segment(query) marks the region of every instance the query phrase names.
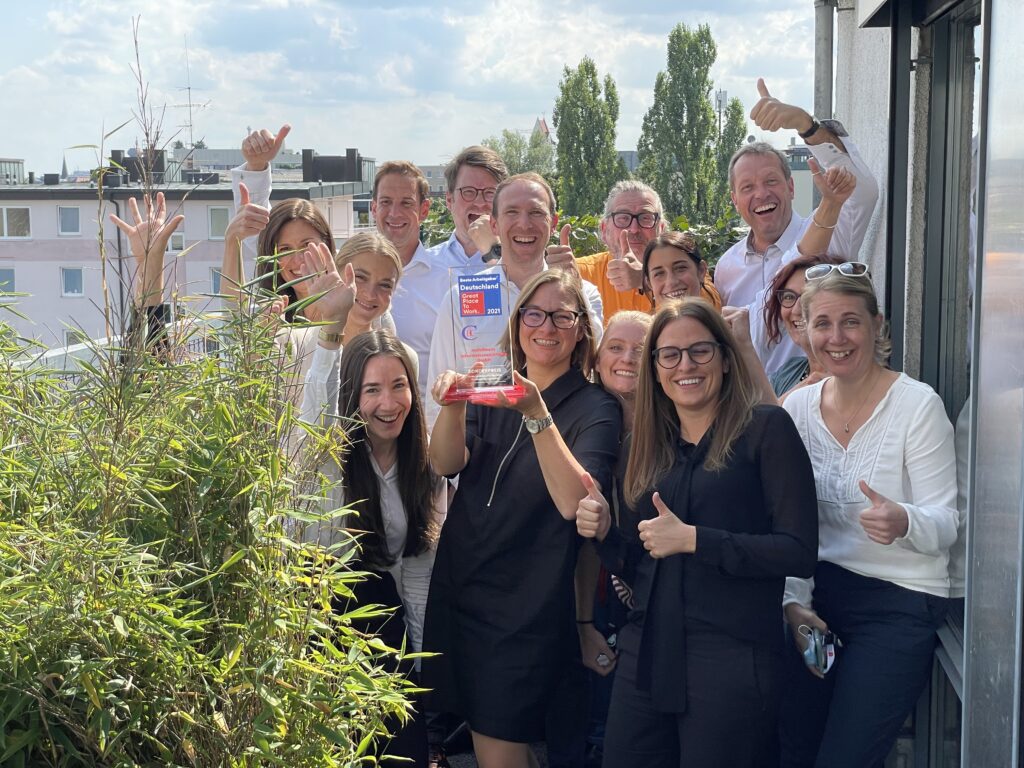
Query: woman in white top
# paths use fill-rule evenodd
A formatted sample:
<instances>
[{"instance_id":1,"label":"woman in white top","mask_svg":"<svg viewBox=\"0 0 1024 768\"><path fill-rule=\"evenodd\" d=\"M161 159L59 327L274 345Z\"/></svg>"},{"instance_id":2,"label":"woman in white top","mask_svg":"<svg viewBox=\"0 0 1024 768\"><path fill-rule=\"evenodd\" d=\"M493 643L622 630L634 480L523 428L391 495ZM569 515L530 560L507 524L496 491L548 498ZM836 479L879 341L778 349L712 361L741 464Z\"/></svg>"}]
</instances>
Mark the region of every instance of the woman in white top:
<instances>
[{"instance_id":1,"label":"woman in white top","mask_svg":"<svg viewBox=\"0 0 1024 768\"><path fill-rule=\"evenodd\" d=\"M359 535L358 566L376 575L353 586L354 600L359 604L378 604L396 608L396 614L384 621L374 620L360 629L377 634L391 647L421 650L423 620L436 539L445 511L445 486L431 470L427 459L427 434L418 391L414 353L387 331L371 330L369 324L389 306L391 294L402 267L392 244L377 234L365 234L347 242L338 256L346 274L343 279L325 247L310 249L304 254L304 268L311 276L311 295L324 294L314 303L325 323L304 384L301 418L308 422L339 419L346 432L346 448L338 463L331 462L323 471L335 484L328 506L334 510L347 504L354 514L325 523L306 525L302 537L329 546L346 542L350 531ZM412 766L427 766L427 739L422 713L417 712L378 755L382 765L393 764L388 758L407 758ZM403 670L413 675L412 664L401 664Z\"/></svg>"},{"instance_id":2,"label":"woman in white top","mask_svg":"<svg viewBox=\"0 0 1024 768\"><path fill-rule=\"evenodd\" d=\"M881 766L926 683L931 670L936 631L945 616L949 593L948 552L957 535L956 478L953 431L940 398L926 385L885 367L890 348L866 265L850 261L841 265L823 264L807 268L801 302L810 350L825 370L825 380L791 392L784 403L804 441L814 469L819 509L819 562L813 580L788 579L784 606L796 648L790 648L781 731L783 766ZM833 632L843 645L836 650L834 665L823 675L803 653L813 630Z\"/></svg>"}]
</instances>

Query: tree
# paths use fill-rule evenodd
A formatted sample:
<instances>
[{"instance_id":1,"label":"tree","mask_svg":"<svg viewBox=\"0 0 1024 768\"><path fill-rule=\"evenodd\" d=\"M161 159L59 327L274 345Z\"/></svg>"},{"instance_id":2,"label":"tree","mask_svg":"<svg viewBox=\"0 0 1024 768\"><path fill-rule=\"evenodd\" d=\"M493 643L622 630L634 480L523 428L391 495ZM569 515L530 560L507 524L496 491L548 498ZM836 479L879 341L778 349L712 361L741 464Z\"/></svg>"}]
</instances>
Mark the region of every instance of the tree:
<instances>
[{"instance_id":1,"label":"tree","mask_svg":"<svg viewBox=\"0 0 1024 768\"><path fill-rule=\"evenodd\" d=\"M619 113L619 100L614 80L607 74L602 84L594 61L585 57L575 69L564 68L552 117L557 133L558 171L561 177L562 193L561 206L566 213L583 214L599 212L610 187L628 174L615 149L616 125Z\"/></svg>"},{"instance_id":2,"label":"tree","mask_svg":"<svg viewBox=\"0 0 1024 768\"><path fill-rule=\"evenodd\" d=\"M534 171L543 175L548 175L554 172L554 147L548 138L540 131L533 131L528 138L518 131L504 129L500 137L491 136L483 141L483 145L494 150L502 157L511 175L530 171Z\"/></svg>"},{"instance_id":3,"label":"tree","mask_svg":"<svg viewBox=\"0 0 1024 768\"><path fill-rule=\"evenodd\" d=\"M723 172L733 151L739 146L746 128L742 107L734 98L727 109L728 122L719 138L710 96L713 85L709 72L716 59L717 49L708 25L701 25L694 30L680 23L671 31L668 43L667 70L659 73L655 82L654 101L644 118L638 150L639 162L638 175L658 190L668 211L692 221L713 222L730 214L727 179Z\"/></svg>"}]
</instances>

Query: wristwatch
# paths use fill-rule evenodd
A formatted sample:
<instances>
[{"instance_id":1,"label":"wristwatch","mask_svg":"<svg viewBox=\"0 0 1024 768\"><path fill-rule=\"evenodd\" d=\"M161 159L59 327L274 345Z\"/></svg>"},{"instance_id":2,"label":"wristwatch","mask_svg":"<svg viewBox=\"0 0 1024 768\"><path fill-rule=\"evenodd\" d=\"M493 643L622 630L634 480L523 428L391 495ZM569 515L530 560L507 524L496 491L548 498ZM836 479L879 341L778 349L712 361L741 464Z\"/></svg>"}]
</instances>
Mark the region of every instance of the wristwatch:
<instances>
[{"instance_id":1,"label":"wristwatch","mask_svg":"<svg viewBox=\"0 0 1024 768\"><path fill-rule=\"evenodd\" d=\"M533 419L529 418L524 415L523 422L527 430L532 435L536 435L554 424L552 415L550 413L539 419Z\"/></svg>"},{"instance_id":2,"label":"wristwatch","mask_svg":"<svg viewBox=\"0 0 1024 768\"><path fill-rule=\"evenodd\" d=\"M502 251L500 242L496 242L485 254L482 255L482 259L484 263L493 263L498 261L501 259Z\"/></svg>"},{"instance_id":3,"label":"wristwatch","mask_svg":"<svg viewBox=\"0 0 1024 768\"><path fill-rule=\"evenodd\" d=\"M321 329L318 333L318 339L326 343L341 344L343 340L343 333L335 333L326 331Z\"/></svg>"},{"instance_id":4,"label":"wristwatch","mask_svg":"<svg viewBox=\"0 0 1024 768\"><path fill-rule=\"evenodd\" d=\"M811 116L812 123L806 131L800 132L797 134L803 139L809 139L820 129L821 125L817 119L813 116Z\"/></svg>"}]
</instances>

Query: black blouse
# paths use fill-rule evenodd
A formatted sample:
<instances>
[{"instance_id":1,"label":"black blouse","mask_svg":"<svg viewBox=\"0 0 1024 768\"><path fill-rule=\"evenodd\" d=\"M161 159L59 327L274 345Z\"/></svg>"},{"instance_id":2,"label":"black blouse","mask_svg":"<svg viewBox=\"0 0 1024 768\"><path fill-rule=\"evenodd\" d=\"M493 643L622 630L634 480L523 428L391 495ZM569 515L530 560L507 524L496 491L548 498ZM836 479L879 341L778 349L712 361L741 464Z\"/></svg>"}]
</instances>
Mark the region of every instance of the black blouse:
<instances>
[{"instance_id":1,"label":"black blouse","mask_svg":"<svg viewBox=\"0 0 1024 768\"><path fill-rule=\"evenodd\" d=\"M722 632L744 642L775 649L782 648L781 605L786 576L811 577L817 561L817 500L812 469L803 442L787 412L777 406L757 406L748 427L734 443L728 465L712 472L703 466L713 434L710 429L697 445L678 440L675 464L654 488L676 516L697 528L695 552L655 560L644 550L635 530L612 529L597 548L607 568L635 586L637 607L629 617L642 630L637 677L639 687L650 690L656 705L665 711L685 711L685 660L681 657L687 631ZM629 516L632 522L657 516L648 493Z\"/></svg>"}]
</instances>

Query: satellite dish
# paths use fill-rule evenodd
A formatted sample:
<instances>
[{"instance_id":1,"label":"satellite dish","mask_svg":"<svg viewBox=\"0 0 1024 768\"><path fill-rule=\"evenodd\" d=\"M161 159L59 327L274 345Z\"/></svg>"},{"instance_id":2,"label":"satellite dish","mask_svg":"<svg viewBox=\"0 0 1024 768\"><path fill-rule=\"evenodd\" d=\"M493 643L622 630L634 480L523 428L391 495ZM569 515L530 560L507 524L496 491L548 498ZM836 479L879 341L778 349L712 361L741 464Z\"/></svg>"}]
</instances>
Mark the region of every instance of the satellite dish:
<instances>
[{"instance_id":1,"label":"satellite dish","mask_svg":"<svg viewBox=\"0 0 1024 768\"><path fill-rule=\"evenodd\" d=\"M755 138L754 135L748 135L747 140L747 144L751 144L755 142Z\"/></svg>"}]
</instances>

